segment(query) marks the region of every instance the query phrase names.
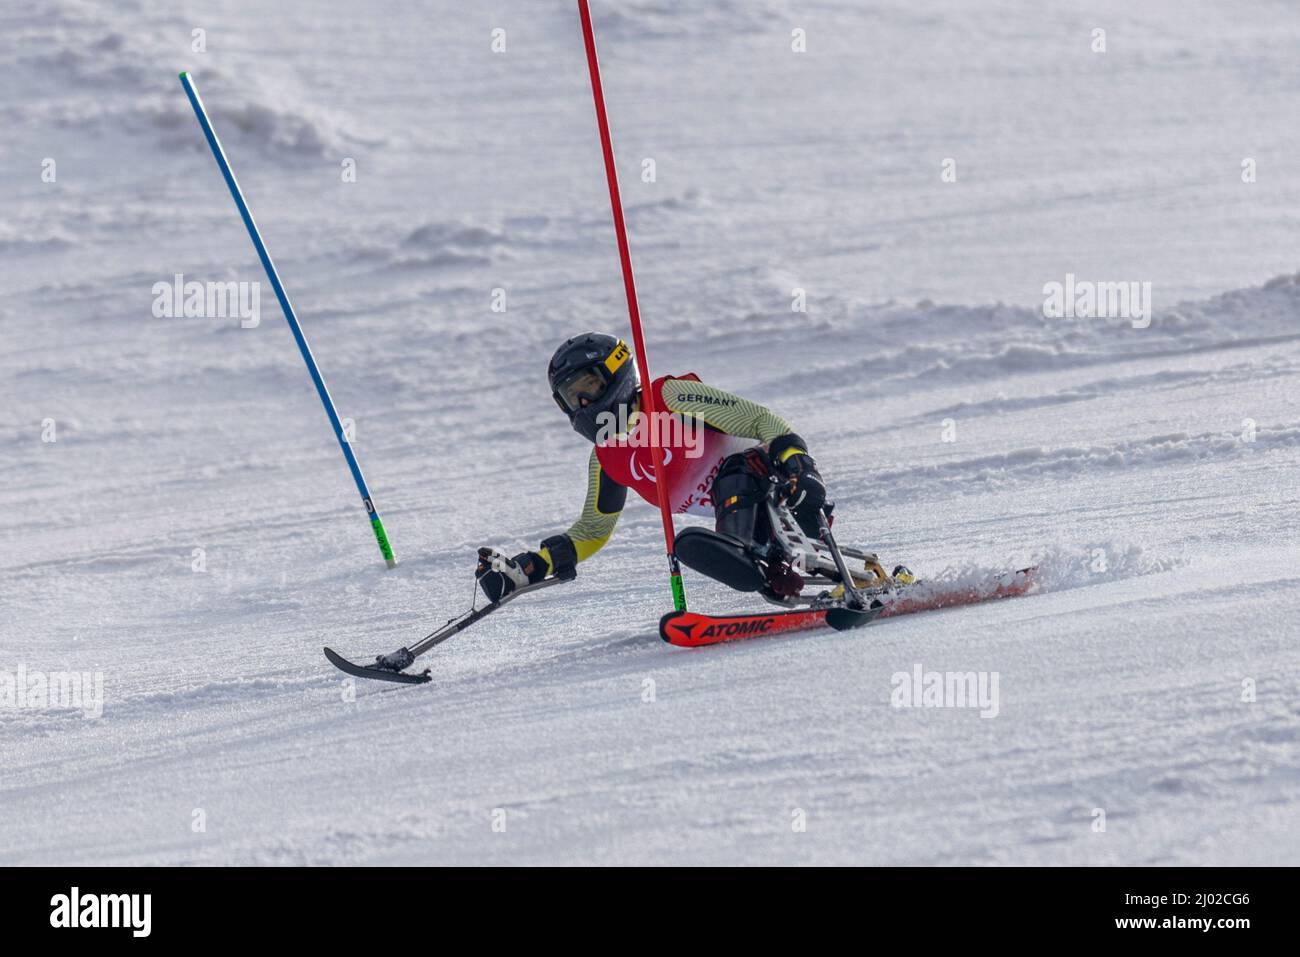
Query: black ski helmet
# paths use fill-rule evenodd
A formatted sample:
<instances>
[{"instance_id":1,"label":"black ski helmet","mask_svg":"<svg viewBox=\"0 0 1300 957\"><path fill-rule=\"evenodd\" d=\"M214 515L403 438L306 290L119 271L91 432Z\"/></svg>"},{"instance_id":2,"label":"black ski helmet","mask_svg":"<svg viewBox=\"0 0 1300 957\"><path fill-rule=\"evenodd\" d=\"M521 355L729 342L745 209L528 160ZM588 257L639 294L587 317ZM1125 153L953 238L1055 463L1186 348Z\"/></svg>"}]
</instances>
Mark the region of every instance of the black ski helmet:
<instances>
[{"instance_id":1,"label":"black ski helmet","mask_svg":"<svg viewBox=\"0 0 1300 957\"><path fill-rule=\"evenodd\" d=\"M557 349L549 363L548 376L554 400L568 417L574 429L594 443L607 414L625 420L630 417L633 402L639 387L639 379L631 351L625 342L613 336L593 332L569 338ZM627 407L624 416L619 416L619 406Z\"/></svg>"}]
</instances>

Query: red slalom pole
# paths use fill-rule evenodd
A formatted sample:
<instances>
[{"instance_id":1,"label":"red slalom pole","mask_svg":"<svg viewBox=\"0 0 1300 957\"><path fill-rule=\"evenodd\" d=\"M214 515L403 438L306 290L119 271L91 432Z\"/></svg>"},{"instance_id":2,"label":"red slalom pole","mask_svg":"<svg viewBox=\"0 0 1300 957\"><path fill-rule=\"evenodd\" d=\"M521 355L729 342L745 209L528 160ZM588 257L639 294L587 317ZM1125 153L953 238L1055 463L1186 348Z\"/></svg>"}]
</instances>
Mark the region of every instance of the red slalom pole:
<instances>
[{"instance_id":1,"label":"red slalom pole","mask_svg":"<svg viewBox=\"0 0 1300 957\"><path fill-rule=\"evenodd\" d=\"M666 478L656 412L656 403L648 368L648 360L641 324L629 246L601 80L594 35L588 0L577 0L582 27L594 102L603 154L637 365L643 386L641 393L642 410L646 415L652 460L656 476ZM674 551L675 531L668 501L667 482L656 480L656 489L663 526L675 610L686 611L686 602L679 564Z\"/></svg>"}]
</instances>

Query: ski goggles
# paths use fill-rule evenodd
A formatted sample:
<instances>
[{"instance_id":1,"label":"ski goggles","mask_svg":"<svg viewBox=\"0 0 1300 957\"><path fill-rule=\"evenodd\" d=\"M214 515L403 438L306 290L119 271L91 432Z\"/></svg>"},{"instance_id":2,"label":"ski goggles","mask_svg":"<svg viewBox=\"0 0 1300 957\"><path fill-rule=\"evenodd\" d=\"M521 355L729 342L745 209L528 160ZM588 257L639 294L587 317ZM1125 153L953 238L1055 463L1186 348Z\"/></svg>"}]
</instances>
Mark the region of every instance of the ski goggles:
<instances>
[{"instance_id":1,"label":"ski goggles","mask_svg":"<svg viewBox=\"0 0 1300 957\"><path fill-rule=\"evenodd\" d=\"M584 399L588 403L593 403L601 397L609 386L610 378L602 365L593 365L575 370L558 382L553 394L562 407L569 413L580 411Z\"/></svg>"}]
</instances>

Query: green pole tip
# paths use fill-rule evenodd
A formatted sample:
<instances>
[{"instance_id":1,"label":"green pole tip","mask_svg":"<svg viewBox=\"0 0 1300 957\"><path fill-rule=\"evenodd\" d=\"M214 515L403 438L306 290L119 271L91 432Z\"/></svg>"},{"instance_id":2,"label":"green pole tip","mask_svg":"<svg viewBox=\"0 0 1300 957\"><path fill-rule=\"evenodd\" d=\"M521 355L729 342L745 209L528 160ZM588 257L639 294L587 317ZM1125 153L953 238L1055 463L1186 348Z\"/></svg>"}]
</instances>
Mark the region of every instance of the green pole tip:
<instances>
[{"instance_id":1,"label":"green pole tip","mask_svg":"<svg viewBox=\"0 0 1300 957\"><path fill-rule=\"evenodd\" d=\"M186 79L188 76L188 71L181 71L178 76L182 79Z\"/></svg>"}]
</instances>

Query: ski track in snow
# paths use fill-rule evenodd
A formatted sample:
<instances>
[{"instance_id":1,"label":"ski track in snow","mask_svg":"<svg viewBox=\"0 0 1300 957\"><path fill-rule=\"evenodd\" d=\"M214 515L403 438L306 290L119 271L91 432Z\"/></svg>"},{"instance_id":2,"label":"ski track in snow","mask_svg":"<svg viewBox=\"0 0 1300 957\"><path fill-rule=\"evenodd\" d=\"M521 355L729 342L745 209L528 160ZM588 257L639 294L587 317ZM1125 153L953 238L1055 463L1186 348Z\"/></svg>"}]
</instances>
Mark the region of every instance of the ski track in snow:
<instances>
[{"instance_id":1,"label":"ski track in snow","mask_svg":"<svg viewBox=\"0 0 1300 957\"><path fill-rule=\"evenodd\" d=\"M974 8L724 2L683 17L680 0L594 4L653 366L699 375L778 409L808 438L837 499L837 533L948 587L974 587L1004 570L1038 564L1035 595L879 622L857 633L808 633L697 650L668 648L655 632L668 601L657 515L633 501L609 547L572 583L500 612L426 656L434 680L418 688L344 682L319 653L326 644L357 660L410 643L469 605L474 546L529 547L568 524L581 501L587 450L558 417L541 372L555 342L582 328L623 327L623 299L575 17L567 3L504 5L510 56L485 53L490 17L380 3L364 18L225 0L204 13L210 52L191 54L191 17L141 5L52 0L37 14L14 14L0 39L3 188L0 419L0 670L102 672L103 717L68 708L0 708L0 864L263 864L492 863L1293 864L1300 858L1300 402L1300 279L1292 251L1300 188L1279 169L1300 145L1287 123L1300 97L1286 82L1300 19L1279 6L1267 21L1173 3L1101 4L1123 69L1113 76L1066 45L1078 18L1011 3L1017 35L993 29ZM256 330L221 319L153 319L151 286L161 279L262 280L255 257L175 79L193 72L339 405L402 564L384 571L316 399L266 283ZM1085 279L1153 279L1152 324L1043 318L1040 288L1072 271ZM925 670L999 673L1000 711L890 707L894 674ZM697 610L736 610L737 596L690 575L686 592ZM940 187L931 167L956 153L962 187ZM1237 151L1262 157L1259 183L1237 181ZM808 26L811 53L790 59L789 23ZM28 170L46 155L59 160L57 187ZM438 59L428 59L428 22L439 22ZM340 184L342 158L357 160L358 181ZM807 291L808 314L791 314L792 289ZM654 156L658 181L640 181L641 158ZM1094 109L1060 117L1085 90ZM488 307L496 287L508 291L506 314Z\"/></svg>"}]
</instances>

